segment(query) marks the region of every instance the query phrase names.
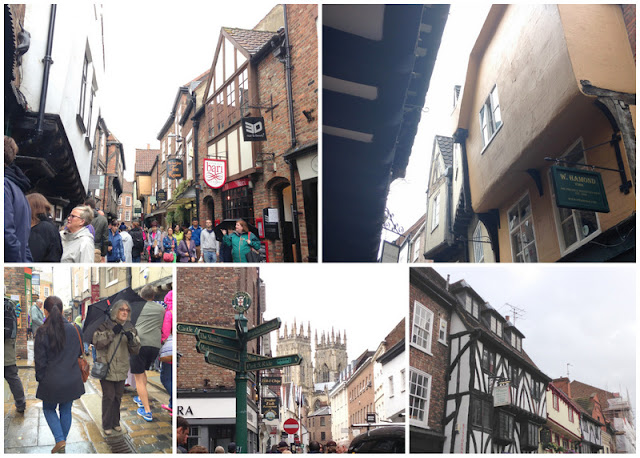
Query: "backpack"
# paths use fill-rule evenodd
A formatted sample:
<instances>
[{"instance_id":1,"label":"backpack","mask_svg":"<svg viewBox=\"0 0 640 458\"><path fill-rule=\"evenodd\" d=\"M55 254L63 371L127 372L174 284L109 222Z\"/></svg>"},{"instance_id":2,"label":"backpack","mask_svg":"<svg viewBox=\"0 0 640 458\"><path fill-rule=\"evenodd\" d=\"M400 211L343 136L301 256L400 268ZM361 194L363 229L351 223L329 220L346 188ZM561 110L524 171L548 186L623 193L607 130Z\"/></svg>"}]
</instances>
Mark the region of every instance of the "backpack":
<instances>
[{"instance_id":1,"label":"backpack","mask_svg":"<svg viewBox=\"0 0 640 458\"><path fill-rule=\"evenodd\" d=\"M15 339L17 335L17 326L16 303L6 297L4 300L4 339Z\"/></svg>"},{"instance_id":2,"label":"backpack","mask_svg":"<svg viewBox=\"0 0 640 458\"><path fill-rule=\"evenodd\" d=\"M138 253L142 252L144 249L144 239L143 241L142 231L138 230L134 230L136 231L130 231L129 234L130 234L132 238L134 251Z\"/></svg>"}]
</instances>

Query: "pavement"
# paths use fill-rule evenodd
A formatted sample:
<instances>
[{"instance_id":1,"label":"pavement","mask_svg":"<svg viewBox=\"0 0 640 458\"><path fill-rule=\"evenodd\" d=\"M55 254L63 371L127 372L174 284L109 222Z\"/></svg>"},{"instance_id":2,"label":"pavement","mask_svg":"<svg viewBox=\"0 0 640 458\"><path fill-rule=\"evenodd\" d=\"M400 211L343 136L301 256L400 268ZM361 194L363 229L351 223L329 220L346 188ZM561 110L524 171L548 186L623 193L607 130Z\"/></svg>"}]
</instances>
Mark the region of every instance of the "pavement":
<instances>
[{"instance_id":1,"label":"pavement","mask_svg":"<svg viewBox=\"0 0 640 458\"><path fill-rule=\"evenodd\" d=\"M121 424L123 431L108 437L104 437L101 421L101 410L102 394L99 380L90 377L85 384L85 394L78 400L73 403L72 413L73 419L66 446L66 453L172 453L172 416L160 406L169 402L169 396L160 382L159 372L147 370L149 396L153 418L151 423L137 415L137 405L133 400L136 391L125 391L121 406ZM42 412L42 401L35 397L38 383L35 379L35 366L33 360L33 341L28 341L28 360L18 360L19 375L24 386L27 404L24 414L20 414L16 410L13 397L5 380L4 387L4 453L49 453L56 444Z\"/></svg>"}]
</instances>

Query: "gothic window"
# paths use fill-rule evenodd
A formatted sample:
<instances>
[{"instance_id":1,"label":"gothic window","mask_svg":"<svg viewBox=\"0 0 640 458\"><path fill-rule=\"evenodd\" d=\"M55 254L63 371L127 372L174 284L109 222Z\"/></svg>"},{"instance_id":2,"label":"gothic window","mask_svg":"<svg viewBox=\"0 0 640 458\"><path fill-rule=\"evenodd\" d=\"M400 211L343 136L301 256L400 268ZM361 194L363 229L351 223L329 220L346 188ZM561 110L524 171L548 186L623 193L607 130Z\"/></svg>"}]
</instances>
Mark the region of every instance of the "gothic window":
<instances>
[{"instance_id":1,"label":"gothic window","mask_svg":"<svg viewBox=\"0 0 640 458\"><path fill-rule=\"evenodd\" d=\"M327 364L324 364L322 368L321 377L321 382L329 382L330 380L330 372L328 367Z\"/></svg>"}]
</instances>

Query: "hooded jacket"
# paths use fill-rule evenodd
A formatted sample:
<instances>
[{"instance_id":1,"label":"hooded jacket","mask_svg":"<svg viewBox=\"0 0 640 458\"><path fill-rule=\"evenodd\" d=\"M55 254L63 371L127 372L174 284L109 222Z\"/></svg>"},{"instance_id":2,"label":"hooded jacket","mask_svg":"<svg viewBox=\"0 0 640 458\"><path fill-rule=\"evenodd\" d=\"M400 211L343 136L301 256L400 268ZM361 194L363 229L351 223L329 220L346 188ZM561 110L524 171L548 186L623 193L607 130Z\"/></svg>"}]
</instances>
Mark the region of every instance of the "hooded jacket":
<instances>
[{"instance_id":1,"label":"hooded jacket","mask_svg":"<svg viewBox=\"0 0 640 458\"><path fill-rule=\"evenodd\" d=\"M172 319L173 297L173 292L169 291L166 295L164 299L164 303L166 304L166 311L164 317L161 333L161 341L164 342L169 336L172 332Z\"/></svg>"},{"instance_id":2,"label":"hooded jacket","mask_svg":"<svg viewBox=\"0 0 640 458\"><path fill-rule=\"evenodd\" d=\"M113 330L117 323L116 318L120 306L118 307L113 307L110 313L110 317L97 328L93 336L93 343L96 349L97 360L104 363L111 361L105 380L116 382L126 380L129 368L129 356L132 354L138 354L140 350L140 341L136 329L130 320L130 314L122 326L122 330L116 335ZM134 337L130 340L126 337L125 332L131 332Z\"/></svg>"},{"instance_id":3,"label":"hooded jacket","mask_svg":"<svg viewBox=\"0 0 640 458\"><path fill-rule=\"evenodd\" d=\"M33 261L28 243L30 234L31 220L31 210L24 193L31 188L31 184L20 168L14 165L5 166L4 173L4 250L5 262L29 262Z\"/></svg>"},{"instance_id":4,"label":"hooded jacket","mask_svg":"<svg viewBox=\"0 0 640 458\"><path fill-rule=\"evenodd\" d=\"M94 238L86 227L84 227L75 233L72 233L66 230L60 231L60 236L62 243L63 250L62 257L60 262L87 263L91 263L94 262Z\"/></svg>"}]
</instances>

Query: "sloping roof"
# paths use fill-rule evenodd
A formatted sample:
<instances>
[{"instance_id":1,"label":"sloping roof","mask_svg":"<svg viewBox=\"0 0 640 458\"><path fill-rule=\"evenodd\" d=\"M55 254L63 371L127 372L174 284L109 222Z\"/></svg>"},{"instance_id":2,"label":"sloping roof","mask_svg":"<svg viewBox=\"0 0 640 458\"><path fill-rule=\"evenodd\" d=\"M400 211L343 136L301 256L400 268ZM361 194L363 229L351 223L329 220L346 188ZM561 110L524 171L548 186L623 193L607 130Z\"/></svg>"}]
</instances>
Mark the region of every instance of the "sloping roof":
<instances>
[{"instance_id":1,"label":"sloping roof","mask_svg":"<svg viewBox=\"0 0 640 458\"><path fill-rule=\"evenodd\" d=\"M322 416L331 415L331 407L329 406L325 406L321 407L315 411L308 415L308 417L317 416Z\"/></svg>"},{"instance_id":2,"label":"sloping roof","mask_svg":"<svg viewBox=\"0 0 640 458\"><path fill-rule=\"evenodd\" d=\"M127 181L128 180L123 180L123 193L133 193L133 182Z\"/></svg>"},{"instance_id":3,"label":"sloping roof","mask_svg":"<svg viewBox=\"0 0 640 458\"><path fill-rule=\"evenodd\" d=\"M393 242L395 245L400 246L404 243L408 236L412 236L416 234L419 228L424 224L426 217L426 213L424 213L414 224Z\"/></svg>"},{"instance_id":4,"label":"sloping roof","mask_svg":"<svg viewBox=\"0 0 640 458\"><path fill-rule=\"evenodd\" d=\"M138 173L138 172L147 173L151 171L157 157L160 153L160 149L136 149L136 153L135 172Z\"/></svg>"},{"instance_id":5,"label":"sloping roof","mask_svg":"<svg viewBox=\"0 0 640 458\"><path fill-rule=\"evenodd\" d=\"M274 31L265 31L241 29L235 28L223 27L223 31L227 33L234 41L252 56L256 54L261 49L266 45L276 32Z\"/></svg>"},{"instance_id":6,"label":"sloping roof","mask_svg":"<svg viewBox=\"0 0 640 458\"><path fill-rule=\"evenodd\" d=\"M436 135L435 140L437 143L440 151L442 155L445 166L452 166L453 162L453 144L454 146L453 138L444 136Z\"/></svg>"},{"instance_id":7,"label":"sloping roof","mask_svg":"<svg viewBox=\"0 0 640 458\"><path fill-rule=\"evenodd\" d=\"M608 400L616 397L614 394L605 390L574 380L575 381L570 382L571 392L574 398L590 398L593 394L597 394L603 408L608 405Z\"/></svg>"}]
</instances>

